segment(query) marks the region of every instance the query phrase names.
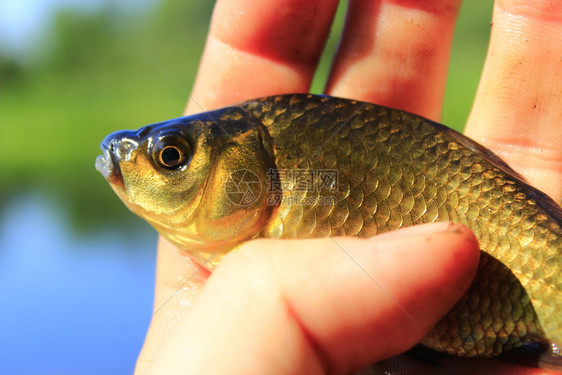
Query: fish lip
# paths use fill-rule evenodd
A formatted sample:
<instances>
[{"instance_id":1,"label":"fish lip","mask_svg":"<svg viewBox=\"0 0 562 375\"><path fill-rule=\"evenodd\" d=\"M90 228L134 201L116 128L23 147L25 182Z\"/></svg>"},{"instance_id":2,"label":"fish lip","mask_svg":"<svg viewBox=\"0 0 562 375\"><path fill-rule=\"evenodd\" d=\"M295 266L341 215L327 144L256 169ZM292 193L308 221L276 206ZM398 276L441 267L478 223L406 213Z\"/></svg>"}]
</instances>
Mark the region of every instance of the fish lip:
<instances>
[{"instance_id":1,"label":"fish lip","mask_svg":"<svg viewBox=\"0 0 562 375\"><path fill-rule=\"evenodd\" d=\"M107 143L105 139L100 145L103 154L97 157L95 163L96 170L100 172L109 183L114 184L123 184L123 179L119 162L116 157L113 151L113 142L108 142Z\"/></svg>"}]
</instances>

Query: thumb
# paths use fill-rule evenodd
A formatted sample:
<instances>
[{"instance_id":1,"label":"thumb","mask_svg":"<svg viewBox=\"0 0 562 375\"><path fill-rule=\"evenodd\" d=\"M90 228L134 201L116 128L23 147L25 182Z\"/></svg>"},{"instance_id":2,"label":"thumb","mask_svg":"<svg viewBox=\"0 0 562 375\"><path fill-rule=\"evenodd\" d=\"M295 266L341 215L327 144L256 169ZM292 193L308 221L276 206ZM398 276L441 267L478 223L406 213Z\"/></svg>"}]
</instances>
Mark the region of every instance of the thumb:
<instances>
[{"instance_id":1,"label":"thumb","mask_svg":"<svg viewBox=\"0 0 562 375\"><path fill-rule=\"evenodd\" d=\"M409 228L370 239L336 238L305 240L260 240L249 242L238 251L228 255L212 275L191 308L169 336L151 365L154 373L324 373L345 373L404 351L416 344L455 303L467 289L476 271L479 255L478 241L467 227L449 223L436 223Z\"/></svg>"}]
</instances>

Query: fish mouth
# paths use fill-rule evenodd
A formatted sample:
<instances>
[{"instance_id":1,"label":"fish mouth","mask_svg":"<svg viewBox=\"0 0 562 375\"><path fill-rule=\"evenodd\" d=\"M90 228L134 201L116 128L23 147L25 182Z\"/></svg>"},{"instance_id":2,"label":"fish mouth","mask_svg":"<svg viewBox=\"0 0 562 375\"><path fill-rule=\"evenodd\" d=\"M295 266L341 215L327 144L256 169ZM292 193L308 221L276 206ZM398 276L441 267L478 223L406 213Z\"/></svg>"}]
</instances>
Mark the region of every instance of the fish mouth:
<instances>
[{"instance_id":1,"label":"fish mouth","mask_svg":"<svg viewBox=\"0 0 562 375\"><path fill-rule=\"evenodd\" d=\"M95 167L114 188L118 185L123 188L124 184L121 166L121 162L126 162L130 161L139 145L139 141L138 132L125 130L116 132L109 135L101 142L100 147L104 154L97 157Z\"/></svg>"},{"instance_id":2,"label":"fish mouth","mask_svg":"<svg viewBox=\"0 0 562 375\"><path fill-rule=\"evenodd\" d=\"M104 154L97 156L95 163L95 167L103 176L109 183L114 184L122 184L123 180L119 164L114 155L111 151L106 142L102 142L100 147Z\"/></svg>"}]
</instances>

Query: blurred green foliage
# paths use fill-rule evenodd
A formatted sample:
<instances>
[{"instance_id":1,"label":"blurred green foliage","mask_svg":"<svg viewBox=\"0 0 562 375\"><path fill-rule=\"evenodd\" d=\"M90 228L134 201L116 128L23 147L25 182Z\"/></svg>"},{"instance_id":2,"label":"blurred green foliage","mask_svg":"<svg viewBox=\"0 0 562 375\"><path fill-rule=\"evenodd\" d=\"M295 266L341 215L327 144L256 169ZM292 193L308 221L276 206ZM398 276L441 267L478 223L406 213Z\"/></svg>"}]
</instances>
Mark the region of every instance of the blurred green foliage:
<instances>
[{"instance_id":1,"label":"blurred green foliage","mask_svg":"<svg viewBox=\"0 0 562 375\"><path fill-rule=\"evenodd\" d=\"M205 40L214 1L191 1L165 0L146 13L126 12L109 2L95 13L61 8L57 15L51 31L27 61L20 61L5 54L0 55L0 125L3 133L0 139L0 207L16 192L39 188L45 189L59 197L72 211L75 226L88 228L95 223L110 223L132 218L94 168L94 161L99 152L99 143L108 133L122 129L131 129L181 115L187 99L186 94L191 88ZM484 60L490 27L492 1L478 0L464 3L455 38L443 122L461 129L468 114ZM341 6L313 86L313 92L320 92L343 24L344 10Z\"/></svg>"}]
</instances>

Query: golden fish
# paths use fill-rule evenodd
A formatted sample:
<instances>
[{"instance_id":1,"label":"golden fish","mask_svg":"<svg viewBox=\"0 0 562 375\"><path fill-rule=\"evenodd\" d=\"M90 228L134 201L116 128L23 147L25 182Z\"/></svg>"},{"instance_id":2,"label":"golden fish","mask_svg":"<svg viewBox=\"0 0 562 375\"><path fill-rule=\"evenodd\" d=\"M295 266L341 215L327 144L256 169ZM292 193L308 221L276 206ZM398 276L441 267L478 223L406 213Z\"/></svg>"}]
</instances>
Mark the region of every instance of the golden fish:
<instances>
[{"instance_id":1,"label":"golden fish","mask_svg":"<svg viewBox=\"0 0 562 375\"><path fill-rule=\"evenodd\" d=\"M137 131L122 131L109 135L102 143L103 155L96 160L96 165L126 205L150 223L163 235L208 268L213 268L225 254L243 241L257 237L296 238L336 236L368 236L414 224L448 220L468 225L478 237L482 252L478 274L468 292L454 308L421 342L429 348L461 356L492 356L527 343L547 343L555 349L562 341L562 276L560 272L562 244L562 210L552 199L526 183L506 164L483 146L444 126L413 114L368 103L325 96L297 94L269 97L250 101L234 106L146 126Z\"/></svg>"}]
</instances>

